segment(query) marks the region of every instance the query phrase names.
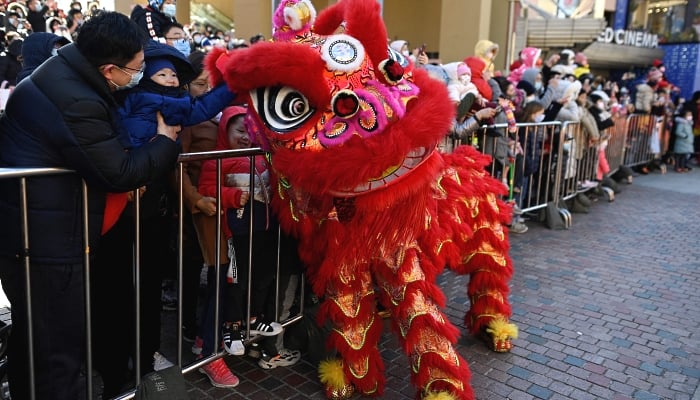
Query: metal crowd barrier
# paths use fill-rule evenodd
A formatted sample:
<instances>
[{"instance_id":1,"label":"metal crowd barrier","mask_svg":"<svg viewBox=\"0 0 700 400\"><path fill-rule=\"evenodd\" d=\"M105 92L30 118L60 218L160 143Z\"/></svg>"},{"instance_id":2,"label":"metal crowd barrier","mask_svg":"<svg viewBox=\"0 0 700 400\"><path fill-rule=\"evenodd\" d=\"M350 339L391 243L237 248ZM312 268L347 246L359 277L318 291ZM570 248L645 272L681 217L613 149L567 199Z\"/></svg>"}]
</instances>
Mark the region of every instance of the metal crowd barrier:
<instances>
[{"instance_id":1,"label":"metal crowd barrier","mask_svg":"<svg viewBox=\"0 0 700 400\"><path fill-rule=\"evenodd\" d=\"M648 114L633 114L627 118L627 140L625 144L626 149L623 164L630 167L646 164L654 159L655 155L652 151L652 140L659 140L658 135L658 129L656 117Z\"/></svg>"},{"instance_id":2,"label":"metal crowd barrier","mask_svg":"<svg viewBox=\"0 0 700 400\"><path fill-rule=\"evenodd\" d=\"M518 135L522 135L522 157L516 154L515 142L508 139L507 124L498 124L482 127L461 141L455 141L452 146L445 146L446 150L458 145L471 145L481 152L490 156L493 161L487 168L488 172L494 177L502 181L509 189L508 199L513 201L525 212L534 211L546 207L547 203L558 198L561 188L561 174L560 161L564 157L562 123L557 121L541 123L517 123ZM532 171L526 175L526 169L528 162ZM526 164L525 158L531 158Z\"/></svg>"},{"instance_id":3,"label":"metal crowd barrier","mask_svg":"<svg viewBox=\"0 0 700 400\"><path fill-rule=\"evenodd\" d=\"M506 123L484 126L462 139L446 137L440 145L441 151L450 153L458 145L470 145L491 156L493 161L487 168L488 172L509 187L509 200L513 200L525 213L546 207L549 202L554 202L559 207L560 201L570 199L597 186L599 158L599 143L588 140L580 122L520 123L516 125L521 136L523 157L535 157L537 166L533 174L525 175L525 163L514 156L514 149L508 139ZM655 155L650 144L650 140L660 140L659 145L664 145L663 132L652 137L655 129L659 128L656 117L648 115L633 115L614 118L615 125L602 132L601 136L609 135L605 155L611 170L609 174L616 172L622 165L633 166L653 161Z\"/></svg>"},{"instance_id":4,"label":"metal crowd barrier","mask_svg":"<svg viewBox=\"0 0 700 400\"><path fill-rule=\"evenodd\" d=\"M564 139L562 151L561 165L563 169L561 185L556 198L567 200L573 198L578 194L589 190L597 186L596 180L596 176L598 165L598 155L597 146L590 142L585 133L582 125L577 122L563 122L562 129Z\"/></svg>"},{"instance_id":5,"label":"metal crowd barrier","mask_svg":"<svg viewBox=\"0 0 700 400\"><path fill-rule=\"evenodd\" d=\"M217 159L217 215L221 215L221 160L230 157L251 157L251 188L253 188L255 158L265 154L258 148L181 154L178 161L179 174L178 179L179 194L178 199L178 254L177 269L178 285L177 334L177 365L181 366L182 373L186 374L227 354L216 351L211 355L183 366L182 352L183 340L181 327L183 323L183 311L182 287L184 263L183 254L183 224L184 212L182 172L184 164L188 162ZM22 217L22 230L23 248L30 249L29 232L32 227L28 225L27 180L33 177L60 174L70 174L74 171L52 168L0 168L0 179L20 179L20 202ZM34 347L31 300L32 296L30 279L31 263L29 251L23 257L24 273L27 284L26 293L29 342L30 400L36 400L35 383ZM85 284L86 342L86 371L93 370L91 315L92 311L90 285ZM87 206L88 188L83 180L82 213L85 253L84 262L84 278L86 283L90 282L90 250L88 240L88 211ZM134 262L135 288L139 288L140 262L140 208L139 193L136 189L133 196L136 222ZM135 340L134 360L135 383L134 388L120 395L116 399L133 399L141 381L140 350L139 340ZM304 308L304 277L299 280L300 292L297 297L299 308L298 313L289 316L283 321L278 321L284 328L302 319ZM278 318L280 314L280 264L285 260L280 260L280 242L278 239L277 258L277 275L275 293L275 313ZM140 336L140 290L135 290L135 338ZM92 373L86 373L86 399L96 399ZM252 276L253 272L252 239L249 243L248 276ZM215 312L215 343L219 343L219 312ZM251 285L252 279L248 280L247 316L250 320ZM248 325L246 332L246 344L261 338L251 338ZM219 252L221 243L216 244L216 264L221 265ZM220 301L220 291L216 290L215 308L219 311ZM254 220L252 211L249 232L254 241L253 228ZM216 273L216 288L220 285L220 274ZM221 229L221 220L217 219L217 234ZM253 200L246 205L252 207Z\"/></svg>"}]
</instances>

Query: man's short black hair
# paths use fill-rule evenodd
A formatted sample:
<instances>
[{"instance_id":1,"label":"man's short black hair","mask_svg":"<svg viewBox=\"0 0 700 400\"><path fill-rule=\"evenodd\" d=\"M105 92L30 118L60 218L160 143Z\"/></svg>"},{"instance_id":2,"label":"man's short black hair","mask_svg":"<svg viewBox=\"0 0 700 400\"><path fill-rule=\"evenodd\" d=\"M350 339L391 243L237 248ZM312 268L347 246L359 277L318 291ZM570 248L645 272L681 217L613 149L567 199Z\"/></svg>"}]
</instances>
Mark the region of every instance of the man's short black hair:
<instances>
[{"instance_id":1,"label":"man's short black hair","mask_svg":"<svg viewBox=\"0 0 700 400\"><path fill-rule=\"evenodd\" d=\"M147 39L139 26L122 13L107 11L101 11L87 21L81 28L75 43L78 49L91 64L96 67L111 63L122 66L132 60L136 53L142 50Z\"/></svg>"},{"instance_id":2,"label":"man's short black hair","mask_svg":"<svg viewBox=\"0 0 700 400\"><path fill-rule=\"evenodd\" d=\"M182 24L175 22L167 22L167 23L161 26L161 31L165 37L165 34L171 30L171 29L176 28L182 29L184 32L184 27Z\"/></svg>"}]
</instances>

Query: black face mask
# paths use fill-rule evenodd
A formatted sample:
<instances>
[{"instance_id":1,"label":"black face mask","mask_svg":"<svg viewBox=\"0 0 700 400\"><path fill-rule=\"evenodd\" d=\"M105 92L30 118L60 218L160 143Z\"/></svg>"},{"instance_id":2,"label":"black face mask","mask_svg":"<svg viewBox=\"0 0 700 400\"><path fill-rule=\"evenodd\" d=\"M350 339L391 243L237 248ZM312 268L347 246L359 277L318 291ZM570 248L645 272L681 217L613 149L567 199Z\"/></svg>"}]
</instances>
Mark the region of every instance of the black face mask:
<instances>
[{"instance_id":1,"label":"black face mask","mask_svg":"<svg viewBox=\"0 0 700 400\"><path fill-rule=\"evenodd\" d=\"M654 80L649 80L648 83L649 86L656 86L658 83L658 81Z\"/></svg>"}]
</instances>

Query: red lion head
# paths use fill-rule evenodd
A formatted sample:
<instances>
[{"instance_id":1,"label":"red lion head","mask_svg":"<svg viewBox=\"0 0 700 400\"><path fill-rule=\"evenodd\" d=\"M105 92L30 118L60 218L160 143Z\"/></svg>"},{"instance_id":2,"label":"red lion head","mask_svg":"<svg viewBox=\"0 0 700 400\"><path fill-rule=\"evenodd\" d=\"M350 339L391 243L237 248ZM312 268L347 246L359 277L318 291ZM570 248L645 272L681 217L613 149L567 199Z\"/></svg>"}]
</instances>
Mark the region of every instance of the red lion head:
<instances>
[{"instance_id":1,"label":"red lion head","mask_svg":"<svg viewBox=\"0 0 700 400\"><path fill-rule=\"evenodd\" d=\"M249 106L247 121L249 131L259 145L271 154L272 167L277 174L298 190L317 196L353 197L387 187L407 176L434 153L436 144L447 131L454 111L443 84L430 78L421 70L412 68L411 62L387 46L387 35L376 0L342 0L317 15L309 0L283 0L274 16L274 41L257 43L249 48L234 51L217 65L223 73L223 78L232 90L247 98Z\"/></svg>"}]
</instances>

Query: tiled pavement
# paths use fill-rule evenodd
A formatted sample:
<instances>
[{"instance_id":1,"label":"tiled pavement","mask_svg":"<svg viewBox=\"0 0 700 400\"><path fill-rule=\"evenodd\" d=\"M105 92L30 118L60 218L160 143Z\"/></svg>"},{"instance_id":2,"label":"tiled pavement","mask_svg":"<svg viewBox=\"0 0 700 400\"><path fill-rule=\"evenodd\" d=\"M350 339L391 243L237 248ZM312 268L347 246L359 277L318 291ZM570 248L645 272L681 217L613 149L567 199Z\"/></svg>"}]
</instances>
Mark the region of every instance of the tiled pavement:
<instances>
[{"instance_id":1,"label":"tiled pavement","mask_svg":"<svg viewBox=\"0 0 700 400\"><path fill-rule=\"evenodd\" d=\"M478 399L555 399L668 400L700 399L700 176L698 168L687 174L654 174L636 177L633 185L625 186L613 204L598 200L588 214L574 214L572 229L564 231L551 231L536 223L529 223L530 230L524 234L511 236L515 273L512 283L513 320L519 325L520 335L511 354L497 354L489 351L477 340L465 335L458 341L458 351L468 360L473 375L471 383ZM196 372L186 374L192 399L324 399L323 392L317 380L315 367L304 360L295 366L264 371L249 358L228 356L225 360L242 381L234 390L213 388L204 376ZM398 349L397 342L386 329L381 342L388 377L384 399L414 399L415 392L408 379L407 359ZM450 300L446 311L453 323L463 328L462 319L467 307L466 278L447 273L440 277L440 282Z\"/></svg>"}]
</instances>

